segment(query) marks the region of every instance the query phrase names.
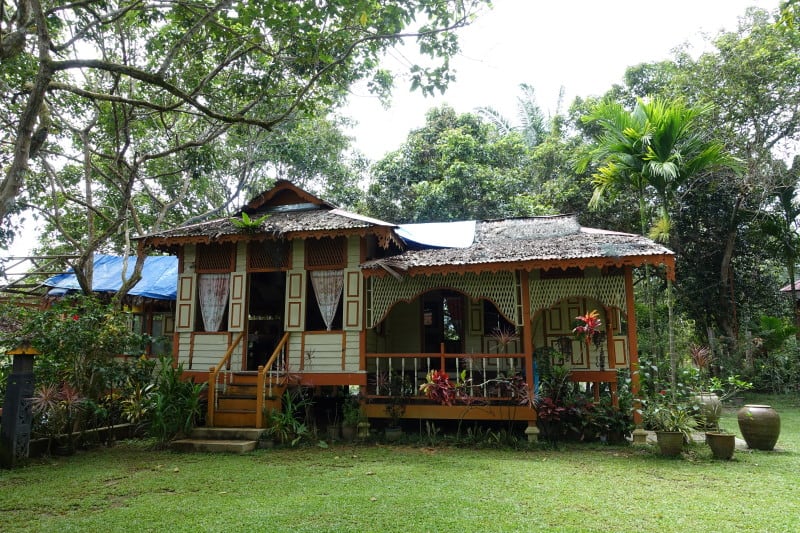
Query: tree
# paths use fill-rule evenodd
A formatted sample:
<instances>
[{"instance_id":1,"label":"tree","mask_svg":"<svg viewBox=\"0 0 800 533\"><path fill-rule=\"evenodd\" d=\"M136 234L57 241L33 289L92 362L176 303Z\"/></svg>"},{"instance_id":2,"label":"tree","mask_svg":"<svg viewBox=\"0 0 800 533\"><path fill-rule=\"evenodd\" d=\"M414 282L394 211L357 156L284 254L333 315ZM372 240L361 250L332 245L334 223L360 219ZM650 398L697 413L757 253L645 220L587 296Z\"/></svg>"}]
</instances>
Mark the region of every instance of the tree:
<instances>
[{"instance_id":1,"label":"tree","mask_svg":"<svg viewBox=\"0 0 800 533\"><path fill-rule=\"evenodd\" d=\"M707 135L698 129L699 117L711 111L711 105L689 107L682 100L666 101L656 97L647 102L640 99L632 111L628 112L618 103L607 101L600 103L584 121L598 124L602 131L594 147L580 166L582 171L591 159L600 163L593 176L594 192L590 205L597 206L606 195L613 195L621 190L631 190L638 196L642 234L646 233L648 208L655 207L658 211L658 218L649 231L650 236L663 242L669 242L672 209L681 190L690 184L691 179L702 173L731 166L734 161L725 154L721 142L707 140Z\"/></svg>"},{"instance_id":2,"label":"tree","mask_svg":"<svg viewBox=\"0 0 800 533\"><path fill-rule=\"evenodd\" d=\"M182 0L64 4L45 0L2 0L0 13L1 107L3 136L0 140L3 175L0 185L0 221L5 219L28 178L30 158L46 143L54 115L69 116L75 112L65 95L107 110L110 104L126 104L133 118L175 124L179 119L195 122L203 133L164 148L173 155L205 144L225 133L234 124L247 124L269 130L318 104L334 106L341 101L349 85L359 79L370 79L371 88L385 97L393 83L391 75L378 67L380 54L404 37L417 37L422 54L440 59L433 67L412 66L411 84L426 93L444 89L451 78L447 61L459 49L454 30L466 24L484 0L419 0L406 2L348 1L270 1L236 4L228 0L189 3Z\"/></svg>"},{"instance_id":3,"label":"tree","mask_svg":"<svg viewBox=\"0 0 800 533\"><path fill-rule=\"evenodd\" d=\"M397 222L418 222L491 218L534 214L543 211L543 207L535 203L528 192L531 181L527 168L530 156L527 146L519 134L502 135L490 124L483 122L477 115L456 113L452 108L444 106L428 111L425 126L410 133L407 140L399 150L390 153L374 165L367 197L367 206L371 215Z\"/></svg>"},{"instance_id":4,"label":"tree","mask_svg":"<svg viewBox=\"0 0 800 533\"><path fill-rule=\"evenodd\" d=\"M0 159L4 172L0 188L0 221L21 202L38 209L61 240L81 254L74 267L84 292L90 291L92 254L114 237L123 253L129 253L129 234L158 230L162 224L222 211L258 182L256 160L268 160L274 170L286 164L308 179L317 179L321 170L329 171L343 197L354 199L347 170L299 155L297 133L311 122L327 127L324 117L342 101L351 82L368 78L375 93L387 97L394 80L378 67L380 54L405 37L417 37L422 53L439 59L439 64L429 68L412 66L412 85L426 92L444 89L449 80L448 59L458 48L454 30L464 25L483 0L461 2L446 0L403 2L266 2L238 4L229 1L189 3L182 1L61 4L36 0L3 1L0 19L1 52ZM337 130L313 128L317 140L325 130L330 147L341 147L344 139ZM137 281L144 256L142 252L122 293ZM234 176L225 175L237 158L243 164ZM267 147L253 149L253 144L267 140ZM37 40L28 37L35 28ZM415 24L417 15L426 22Z\"/></svg>"},{"instance_id":5,"label":"tree","mask_svg":"<svg viewBox=\"0 0 800 533\"><path fill-rule=\"evenodd\" d=\"M732 166L734 161L723 151L722 143L708 139L698 127L698 118L711 110L710 106L688 107L682 100L668 101L656 98L646 102L640 99L632 112L628 112L619 104L607 101L600 104L585 120L596 123L603 130L589 156L600 164L593 177L595 188L592 202L595 206L605 195L621 189L633 190L638 196L642 233L646 230L648 201L658 209L658 219L650 231L650 237L665 242L669 241L671 233L671 211L681 190L690 185L691 180L704 173ZM672 389L675 394L677 360L674 351L674 341L672 331L672 292L670 283L667 294L668 309L670 316L669 347Z\"/></svg>"},{"instance_id":6,"label":"tree","mask_svg":"<svg viewBox=\"0 0 800 533\"><path fill-rule=\"evenodd\" d=\"M522 95L517 99L518 115L518 125L512 125L511 121L490 105L478 108L478 114L496 127L500 134L505 135L514 132L520 133L529 147L533 148L543 142L548 133L548 122L536 101L534 87L526 83L519 85ZM563 87L561 93L563 97Z\"/></svg>"}]
</instances>

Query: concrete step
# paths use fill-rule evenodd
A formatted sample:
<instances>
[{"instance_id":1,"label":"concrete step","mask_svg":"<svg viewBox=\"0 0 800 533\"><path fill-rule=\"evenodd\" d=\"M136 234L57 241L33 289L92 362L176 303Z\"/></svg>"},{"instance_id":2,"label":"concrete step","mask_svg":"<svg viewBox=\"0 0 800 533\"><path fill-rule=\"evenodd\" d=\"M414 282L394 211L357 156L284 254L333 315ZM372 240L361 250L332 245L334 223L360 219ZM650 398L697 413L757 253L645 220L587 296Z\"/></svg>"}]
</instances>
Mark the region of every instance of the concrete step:
<instances>
[{"instance_id":1,"label":"concrete step","mask_svg":"<svg viewBox=\"0 0 800 533\"><path fill-rule=\"evenodd\" d=\"M243 454L254 450L257 445L257 440L232 440L210 439L182 439L171 442L171 447L176 450L186 452L197 452L228 453Z\"/></svg>"},{"instance_id":2,"label":"concrete step","mask_svg":"<svg viewBox=\"0 0 800 533\"><path fill-rule=\"evenodd\" d=\"M213 440L258 440L265 431L264 429L258 429L251 427L198 427L193 429L190 435L190 439Z\"/></svg>"}]
</instances>

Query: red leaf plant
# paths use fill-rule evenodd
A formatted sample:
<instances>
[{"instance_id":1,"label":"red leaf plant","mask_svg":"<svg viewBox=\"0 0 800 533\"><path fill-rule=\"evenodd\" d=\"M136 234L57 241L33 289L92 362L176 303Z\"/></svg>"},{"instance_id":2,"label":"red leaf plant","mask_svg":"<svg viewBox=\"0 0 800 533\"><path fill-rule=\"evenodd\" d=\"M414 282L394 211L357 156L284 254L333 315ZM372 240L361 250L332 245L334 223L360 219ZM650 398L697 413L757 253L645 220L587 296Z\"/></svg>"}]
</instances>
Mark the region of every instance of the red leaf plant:
<instances>
[{"instance_id":1,"label":"red leaf plant","mask_svg":"<svg viewBox=\"0 0 800 533\"><path fill-rule=\"evenodd\" d=\"M587 313L587 314L576 317L578 324L572 331L575 336L580 339L583 339L587 346L590 344L594 336L599 333L603 322L600 320L598 311L596 309Z\"/></svg>"},{"instance_id":2,"label":"red leaf plant","mask_svg":"<svg viewBox=\"0 0 800 533\"><path fill-rule=\"evenodd\" d=\"M447 373L442 370L433 370L427 374L425 383L420 386L420 390L428 398L442 405L451 406L456 397L455 385L451 382Z\"/></svg>"}]
</instances>

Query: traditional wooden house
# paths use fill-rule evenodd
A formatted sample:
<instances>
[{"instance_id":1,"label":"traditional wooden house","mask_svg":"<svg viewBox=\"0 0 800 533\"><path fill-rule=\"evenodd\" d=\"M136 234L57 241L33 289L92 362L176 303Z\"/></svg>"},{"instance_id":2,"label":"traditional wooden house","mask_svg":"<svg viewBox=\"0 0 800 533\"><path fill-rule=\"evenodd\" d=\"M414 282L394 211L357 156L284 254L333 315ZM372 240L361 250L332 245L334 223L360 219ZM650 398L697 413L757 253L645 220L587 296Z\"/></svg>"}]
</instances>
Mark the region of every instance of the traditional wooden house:
<instances>
[{"instance_id":1,"label":"traditional wooden house","mask_svg":"<svg viewBox=\"0 0 800 533\"><path fill-rule=\"evenodd\" d=\"M246 221L225 218L148 235L139 239L140 246L168 251L180 258L173 356L192 376L209 382L208 426L262 426L264 405L274 405L289 380L317 387L360 386L365 410L370 417L386 418L385 403L403 401L405 418L444 419L508 419L535 422L535 411L520 404L497 384L513 378L532 390L537 378L537 364L568 364L572 380L616 387L617 369L635 367L637 359L632 270L643 265L663 266L668 277L674 276L674 256L669 250L642 236L580 227L573 215L433 224L396 225L344 211L282 180L242 208ZM435 369L472 381L470 405L444 405L429 401L418 392L428 372ZM583 343L571 334L575 317L597 309L605 331L594 343Z\"/></svg>"}]
</instances>

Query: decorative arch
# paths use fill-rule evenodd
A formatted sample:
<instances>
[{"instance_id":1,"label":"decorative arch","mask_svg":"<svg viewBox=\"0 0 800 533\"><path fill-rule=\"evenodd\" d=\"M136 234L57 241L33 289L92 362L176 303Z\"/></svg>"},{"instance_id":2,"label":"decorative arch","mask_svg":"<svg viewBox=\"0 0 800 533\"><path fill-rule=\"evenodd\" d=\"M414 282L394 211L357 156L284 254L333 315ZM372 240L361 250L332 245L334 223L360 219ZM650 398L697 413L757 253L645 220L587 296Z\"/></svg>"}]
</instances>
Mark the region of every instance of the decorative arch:
<instances>
[{"instance_id":1,"label":"decorative arch","mask_svg":"<svg viewBox=\"0 0 800 533\"><path fill-rule=\"evenodd\" d=\"M591 298L598 301L606 308L626 309L626 297L624 276L600 276L587 278L568 278L537 280L532 280L530 286L530 303L532 313L548 308L564 298L573 297L582 297Z\"/></svg>"},{"instance_id":2,"label":"decorative arch","mask_svg":"<svg viewBox=\"0 0 800 533\"><path fill-rule=\"evenodd\" d=\"M472 273L407 277L400 280L390 276L368 278L368 290L367 327L372 329L385 318L391 308L399 301L411 302L426 292L439 289L446 289L463 293L474 301L481 299L490 300L505 318L517 326L521 325L520 298L519 282L514 272L500 272L496 273Z\"/></svg>"}]
</instances>

